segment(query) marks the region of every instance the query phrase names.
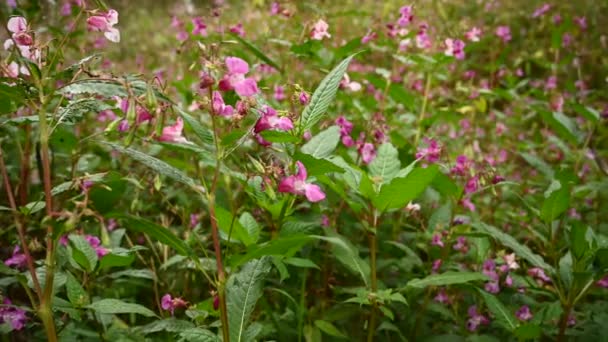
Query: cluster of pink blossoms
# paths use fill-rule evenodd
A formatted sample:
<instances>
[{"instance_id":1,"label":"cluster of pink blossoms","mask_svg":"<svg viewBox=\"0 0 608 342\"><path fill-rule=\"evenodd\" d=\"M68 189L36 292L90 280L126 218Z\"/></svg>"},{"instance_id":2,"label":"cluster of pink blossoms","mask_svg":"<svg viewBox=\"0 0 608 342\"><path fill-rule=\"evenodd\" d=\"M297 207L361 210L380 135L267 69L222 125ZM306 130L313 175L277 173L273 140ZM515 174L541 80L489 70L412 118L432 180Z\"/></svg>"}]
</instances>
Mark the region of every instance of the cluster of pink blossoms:
<instances>
[{"instance_id":1,"label":"cluster of pink blossoms","mask_svg":"<svg viewBox=\"0 0 608 342\"><path fill-rule=\"evenodd\" d=\"M4 298L3 305L0 305L0 324L5 323L9 324L13 330L20 330L24 328L27 320L26 311L17 307L13 306L11 300L7 298Z\"/></svg>"},{"instance_id":2,"label":"cluster of pink blossoms","mask_svg":"<svg viewBox=\"0 0 608 342\"><path fill-rule=\"evenodd\" d=\"M171 294L165 294L161 299L161 305L162 309L170 312L173 317L175 309L187 307L188 303L181 298L177 297L172 297Z\"/></svg>"},{"instance_id":3,"label":"cluster of pink blossoms","mask_svg":"<svg viewBox=\"0 0 608 342\"><path fill-rule=\"evenodd\" d=\"M104 12L91 16L87 19L87 26L90 31L96 31L103 32L105 37L110 41L117 43L120 42L120 31L114 27L118 22L118 11L111 9L107 12Z\"/></svg>"},{"instance_id":4,"label":"cluster of pink blossoms","mask_svg":"<svg viewBox=\"0 0 608 342\"><path fill-rule=\"evenodd\" d=\"M326 198L326 196L319 186L311 183L307 182L307 171L304 165L300 161L296 162L297 167L297 171L296 175L288 176L281 181L278 188L279 192L296 194L297 195L304 195L311 202L318 202Z\"/></svg>"}]
</instances>

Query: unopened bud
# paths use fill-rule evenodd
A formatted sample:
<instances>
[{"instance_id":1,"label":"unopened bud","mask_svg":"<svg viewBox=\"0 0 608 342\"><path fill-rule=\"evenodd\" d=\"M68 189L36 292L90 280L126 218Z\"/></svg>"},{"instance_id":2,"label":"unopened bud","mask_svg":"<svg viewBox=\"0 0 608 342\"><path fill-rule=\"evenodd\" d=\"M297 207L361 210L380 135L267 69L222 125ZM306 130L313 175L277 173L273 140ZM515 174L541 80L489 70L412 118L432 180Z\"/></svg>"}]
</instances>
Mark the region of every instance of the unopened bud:
<instances>
[{"instance_id":1,"label":"unopened bud","mask_svg":"<svg viewBox=\"0 0 608 342\"><path fill-rule=\"evenodd\" d=\"M204 73L200 80L199 87L202 90L206 89L214 85L215 83L215 81L213 77L206 73Z\"/></svg>"}]
</instances>

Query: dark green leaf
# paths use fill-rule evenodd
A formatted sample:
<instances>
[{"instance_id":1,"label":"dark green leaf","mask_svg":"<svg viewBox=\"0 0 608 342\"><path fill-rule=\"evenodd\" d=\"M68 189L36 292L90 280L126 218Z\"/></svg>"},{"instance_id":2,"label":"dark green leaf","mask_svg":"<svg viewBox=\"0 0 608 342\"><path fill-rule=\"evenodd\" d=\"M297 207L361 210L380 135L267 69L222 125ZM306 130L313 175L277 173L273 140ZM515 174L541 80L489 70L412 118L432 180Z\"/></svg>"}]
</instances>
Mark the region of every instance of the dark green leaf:
<instances>
[{"instance_id":1,"label":"dark green leaf","mask_svg":"<svg viewBox=\"0 0 608 342\"><path fill-rule=\"evenodd\" d=\"M403 207L416 198L429 186L438 172L438 165L432 165L425 168L416 168L405 177L401 178L394 178L390 183L385 185L381 188L380 192L373 200L374 206L378 209L382 211L389 209L398 209Z\"/></svg>"}]
</instances>

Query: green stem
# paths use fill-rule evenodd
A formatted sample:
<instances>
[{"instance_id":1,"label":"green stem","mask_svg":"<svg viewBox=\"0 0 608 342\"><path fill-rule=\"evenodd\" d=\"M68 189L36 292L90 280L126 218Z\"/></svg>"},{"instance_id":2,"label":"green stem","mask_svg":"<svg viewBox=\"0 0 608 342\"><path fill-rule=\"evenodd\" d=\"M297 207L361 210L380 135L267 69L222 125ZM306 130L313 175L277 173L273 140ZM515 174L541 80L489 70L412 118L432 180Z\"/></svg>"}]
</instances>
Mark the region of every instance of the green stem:
<instances>
[{"instance_id":1,"label":"green stem","mask_svg":"<svg viewBox=\"0 0 608 342\"><path fill-rule=\"evenodd\" d=\"M301 284L300 293L300 300L298 318L298 342L302 342L302 335L304 316L305 310L306 288L306 282L308 274L307 270L303 275Z\"/></svg>"},{"instance_id":2,"label":"green stem","mask_svg":"<svg viewBox=\"0 0 608 342\"><path fill-rule=\"evenodd\" d=\"M226 300L225 291L226 276L222 261L222 256L215 207L215 196L221 165L221 158L218 141L219 137L213 105L210 110L216 149L216 165L211 188L208 193L208 201L214 249L215 253L218 276L217 288L219 300L220 317L221 321L223 341L225 342L229 342L230 339L228 321ZM209 87L209 99L212 99L212 87Z\"/></svg>"},{"instance_id":3,"label":"green stem","mask_svg":"<svg viewBox=\"0 0 608 342\"><path fill-rule=\"evenodd\" d=\"M416 134L414 143L414 147L417 147L420 138L422 134L422 123L425 118L428 101L428 96L430 91L431 81L431 73L426 73L426 81L423 98L423 101L420 113L419 114L418 125L418 129Z\"/></svg>"},{"instance_id":4,"label":"green stem","mask_svg":"<svg viewBox=\"0 0 608 342\"><path fill-rule=\"evenodd\" d=\"M376 319L378 304L375 297L377 290L377 270L376 265L377 243L377 230L378 218L376 210L372 208L372 223L371 221L372 229L369 233L370 261L371 283L371 290L372 294L371 303L372 305L371 310L371 314L368 327L368 332L367 341L372 342L374 338L375 333Z\"/></svg>"}]
</instances>

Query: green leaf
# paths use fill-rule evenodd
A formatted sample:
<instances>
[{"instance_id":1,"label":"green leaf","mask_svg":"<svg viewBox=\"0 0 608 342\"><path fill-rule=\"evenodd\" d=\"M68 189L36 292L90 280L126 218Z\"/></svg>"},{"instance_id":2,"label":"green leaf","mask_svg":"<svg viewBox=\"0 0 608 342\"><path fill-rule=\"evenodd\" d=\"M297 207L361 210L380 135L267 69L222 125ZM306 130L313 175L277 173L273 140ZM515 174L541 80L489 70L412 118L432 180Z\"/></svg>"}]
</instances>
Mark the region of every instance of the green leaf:
<instances>
[{"instance_id":1,"label":"green leaf","mask_svg":"<svg viewBox=\"0 0 608 342\"><path fill-rule=\"evenodd\" d=\"M542 329L541 329L540 325L532 323L526 323L519 326L514 330L514 334L518 339L522 340L537 340L541 337L542 333Z\"/></svg>"},{"instance_id":2,"label":"green leaf","mask_svg":"<svg viewBox=\"0 0 608 342\"><path fill-rule=\"evenodd\" d=\"M283 262L290 265L303 268L313 268L320 269L312 260L308 259L291 257L283 259Z\"/></svg>"},{"instance_id":3,"label":"green leaf","mask_svg":"<svg viewBox=\"0 0 608 342\"><path fill-rule=\"evenodd\" d=\"M186 124L193 130L196 135L203 143L213 147L214 140L214 136L212 131L200 124L198 120L197 120L192 116L178 107L179 106L174 106L178 114L182 117Z\"/></svg>"},{"instance_id":4,"label":"green leaf","mask_svg":"<svg viewBox=\"0 0 608 342\"><path fill-rule=\"evenodd\" d=\"M304 110L302 114L300 129L303 132L308 130L316 124L327 110L334 98L338 89L339 85L350 62L355 55L355 53L342 61L323 79L311 97L310 102Z\"/></svg>"},{"instance_id":5,"label":"green leaf","mask_svg":"<svg viewBox=\"0 0 608 342\"><path fill-rule=\"evenodd\" d=\"M76 262L88 272L92 272L95 268L98 261L98 257L96 251L82 235L72 234L68 237L71 243L72 247L72 256Z\"/></svg>"},{"instance_id":6,"label":"green leaf","mask_svg":"<svg viewBox=\"0 0 608 342\"><path fill-rule=\"evenodd\" d=\"M593 108L579 104L573 104L572 106L576 111L578 113L583 116L587 119L594 123L596 123L600 120L600 116L601 117L599 112Z\"/></svg>"},{"instance_id":7,"label":"green leaf","mask_svg":"<svg viewBox=\"0 0 608 342\"><path fill-rule=\"evenodd\" d=\"M330 156L337 146L340 140L340 128L337 126L332 126L314 136L305 144L302 146L301 151L306 154L310 155L315 158L320 159Z\"/></svg>"},{"instance_id":8,"label":"green leaf","mask_svg":"<svg viewBox=\"0 0 608 342\"><path fill-rule=\"evenodd\" d=\"M144 326L136 328L139 332L145 335L162 331L173 332L181 332L185 330L194 328L194 324L188 321L176 319L172 317L167 319L157 320L150 323Z\"/></svg>"},{"instance_id":9,"label":"green leaf","mask_svg":"<svg viewBox=\"0 0 608 342\"><path fill-rule=\"evenodd\" d=\"M545 122L561 137L567 140L576 145L581 143L583 139L583 134L578 130L576 122L571 118L560 112L555 112L541 111L541 115Z\"/></svg>"},{"instance_id":10,"label":"green leaf","mask_svg":"<svg viewBox=\"0 0 608 342\"><path fill-rule=\"evenodd\" d=\"M370 176L381 184L387 184L399 173L401 166L397 149L390 143L384 143L378 148L376 157L368 166Z\"/></svg>"},{"instance_id":11,"label":"green leaf","mask_svg":"<svg viewBox=\"0 0 608 342\"><path fill-rule=\"evenodd\" d=\"M480 289L479 292L483 298L489 310L493 315L497 321L510 331L514 331L517 327L517 323L513 314L492 294L490 294Z\"/></svg>"},{"instance_id":12,"label":"green leaf","mask_svg":"<svg viewBox=\"0 0 608 342\"><path fill-rule=\"evenodd\" d=\"M147 234L154 239L174 249L178 253L182 255L188 256L192 254L190 249L184 241L176 236L167 228L159 225L155 223L133 215L113 213L108 215L108 218L114 218L123 220L125 224L121 226L131 230Z\"/></svg>"},{"instance_id":13,"label":"green leaf","mask_svg":"<svg viewBox=\"0 0 608 342\"><path fill-rule=\"evenodd\" d=\"M294 236L282 237L272 240L250 249L247 254L236 258L231 264L234 266L240 265L250 260L259 258L263 256L287 256L295 254L299 250L306 244L312 240L311 237L304 235L292 235Z\"/></svg>"},{"instance_id":14,"label":"green leaf","mask_svg":"<svg viewBox=\"0 0 608 342\"><path fill-rule=\"evenodd\" d=\"M94 302L86 307L95 311L100 314L139 314L148 317L155 317L156 315L153 311L141 305L132 303L128 303L117 299L101 299L101 300Z\"/></svg>"},{"instance_id":15,"label":"green leaf","mask_svg":"<svg viewBox=\"0 0 608 342\"><path fill-rule=\"evenodd\" d=\"M540 267L553 273L555 272L554 268L551 265L547 264L541 256L532 252L529 247L521 244L514 238L511 235L507 234L495 227L484 223L478 222L471 225L478 230L491 236L507 247L508 247L520 257L523 258L535 266Z\"/></svg>"},{"instance_id":16,"label":"green leaf","mask_svg":"<svg viewBox=\"0 0 608 342\"><path fill-rule=\"evenodd\" d=\"M248 212L243 212L239 218L240 224L246 229L248 234L251 238L253 243L256 243L259 239L261 228L253 216Z\"/></svg>"},{"instance_id":17,"label":"green leaf","mask_svg":"<svg viewBox=\"0 0 608 342\"><path fill-rule=\"evenodd\" d=\"M423 288L429 286L443 286L455 284L459 284L466 283L474 281L481 281L488 280L488 277L480 273L476 272L447 272L439 274L433 274L426 277L422 279L413 279L407 283L406 287L415 288Z\"/></svg>"},{"instance_id":18,"label":"green leaf","mask_svg":"<svg viewBox=\"0 0 608 342\"><path fill-rule=\"evenodd\" d=\"M321 320L315 320L314 324L323 332L333 337L343 338L347 338L347 336L336 328L334 325L329 322Z\"/></svg>"},{"instance_id":19,"label":"green leaf","mask_svg":"<svg viewBox=\"0 0 608 342\"><path fill-rule=\"evenodd\" d=\"M245 334L248 323L257 301L263 292L263 286L265 278L271 269L270 262L270 257L263 257L263 258L251 261L244 265L242 269L237 273L232 274L229 278L226 285L226 292L230 341L237 342L245 341Z\"/></svg>"},{"instance_id":20,"label":"green leaf","mask_svg":"<svg viewBox=\"0 0 608 342\"><path fill-rule=\"evenodd\" d=\"M163 161L131 148L126 148L114 143L106 142L100 142L103 144L111 147L115 150L126 155L150 168L160 174L166 176L182 183L194 189L196 185L195 181L179 170Z\"/></svg>"},{"instance_id":21,"label":"green leaf","mask_svg":"<svg viewBox=\"0 0 608 342\"><path fill-rule=\"evenodd\" d=\"M232 37L234 38L242 44L258 58L279 71L283 74L283 69L275 62L252 43L247 40L242 38L238 34L232 33Z\"/></svg>"},{"instance_id":22,"label":"green leaf","mask_svg":"<svg viewBox=\"0 0 608 342\"><path fill-rule=\"evenodd\" d=\"M77 280L71 273L67 273L66 289L68 298L71 303L75 306L80 307L87 305L91 302L88 294Z\"/></svg>"},{"instance_id":23,"label":"green leaf","mask_svg":"<svg viewBox=\"0 0 608 342\"><path fill-rule=\"evenodd\" d=\"M547 223L551 222L568 209L570 202L570 186L558 180L553 180L544 195L545 199L542 206L540 214L541 218Z\"/></svg>"},{"instance_id":24,"label":"green leaf","mask_svg":"<svg viewBox=\"0 0 608 342\"><path fill-rule=\"evenodd\" d=\"M184 330L179 334L180 338L179 342L221 342L218 336L212 332L208 330L199 328L192 328Z\"/></svg>"},{"instance_id":25,"label":"green leaf","mask_svg":"<svg viewBox=\"0 0 608 342\"><path fill-rule=\"evenodd\" d=\"M112 251L101 258L100 263L100 269L108 268L113 267L122 267L129 266L135 259L135 255L129 250L123 248L117 247L119 248L113 248Z\"/></svg>"},{"instance_id":26,"label":"green leaf","mask_svg":"<svg viewBox=\"0 0 608 342\"><path fill-rule=\"evenodd\" d=\"M115 96L121 97L125 97L129 95L124 85L117 81L113 80L83 79L66 85L63 87L58 89L58 93L63 94L92 94L101 96L107 98L111 98Z\"/></svg>"},{"instance_id":27,"label":"green leaf","mask_svg":"<svg viewBox=\"0 0 608 342\"><path fill-rule=\"evenodd\" d=\"M521 152L519 153L525 161L529 163L529 164L541 172L549 179L553 179L554 175L554 172L550 165L548 164L537 156L527 153Z\"/></svg>"},{"instance_id":28,"label":"green leaf","mask_svg":"<svg viewBox=\"0 0 608 342\"><path fill-rule=\"evenodd\" d=\"M90 113L94 113L96 114L104 110L111 109L111 106L99 100L91 98L85 98L69 102L67 106L60 108L57 115L58 118L55 124L58 125L61 123L73 124L81 120L84 115Z\"/></svg>"},{"instance_id":29,"label":"green leaf","mask_svg":"<svg viewBox=\"0 0 608 342\"><path fill-rule=\"evenodd\" d=\"M220 228L220 232L224 234L223 238L239 241L248 246L254 243L253 235L251 237L248 230L244 228L240 221L235 218L229 211L222 207L216 205L215 211L218 227Z\"/></svg>"},{"instance_id":30,"label":"green leaf","mask_svg":"<svg viewBox=\"0 0 608 342\"><path fill-rule=\"evenodd\" d=\"M416 168L405 177L401 178L394 178L390 183L385 185L381 188L380 192L372 201L375 207L381 211L389 209L398 209L403 207L416 198L422 193L433 180L438 172L438 165L431 165L425 168Z\"/></svg>"},{"instance_id":31,"label":"green leaf","mask_svg":"<svg viewBox=\"0 0 608 342\"><path fill-rule=\"evenodd\" d=\"M297 137L289 133L289 132L273 130L265 130L259 134L267 141L273 143L295 143L300 141L300 138Z\"/></svg>"},{"instance_id":32,"label":"green leaf","mask_svg":"<svg viewBox=\"0 0 608 342\"><path fill-rule=\"evenodd\" d=\"M344 169L330 161L326 159L319 159L312 156L304 153L296 152L293 157L293 159L302 162L305 166L309 177L314 176L325 175L329 173L343 173Z\"/></svg>"},{"instance_id":33,"label":"green leaf","mask_svg":"<svg viewBox=\"0 0 608 342\"><path fill-rule=\"evenodd\" d=\"M328 236L312 236L315 238L328 242L333 246L332 251L337 260L345 266L352 272L359 275L362 279L365 285L368 286L368 281L370 278L370 271L369 264L363 260L362 260L356 247L344 238L336 233L327 230L325 231Z\"/></svg>"},{"instance_id":34,"label":"green leaf","mask_svg":"<svg viewBox=\"0 0 608 342\"><path fill-rule=\"evenodd\" d=\"M0 274L8 275L12 276L16 275L20 273L19 271L11 268L7 266L2 262L0 262Z\"/></svg>"}]
</instances>

